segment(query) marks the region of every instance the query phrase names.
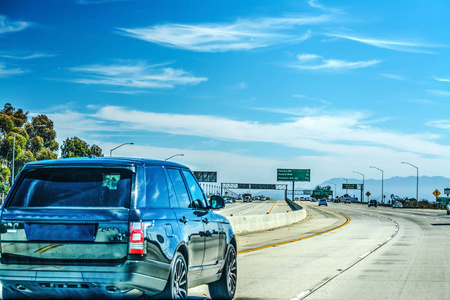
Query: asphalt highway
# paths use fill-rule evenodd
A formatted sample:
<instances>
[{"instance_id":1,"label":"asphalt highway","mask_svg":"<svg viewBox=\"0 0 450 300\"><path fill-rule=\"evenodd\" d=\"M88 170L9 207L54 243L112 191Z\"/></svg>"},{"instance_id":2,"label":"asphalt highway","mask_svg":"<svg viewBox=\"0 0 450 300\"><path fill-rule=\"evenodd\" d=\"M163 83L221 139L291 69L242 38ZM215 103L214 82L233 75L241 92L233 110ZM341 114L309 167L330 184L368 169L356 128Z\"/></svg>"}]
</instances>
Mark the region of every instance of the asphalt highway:
<instances>
[{"instance_id":1,"label":"asphalt highway","mask_svg":"<svg viewBox=\"0 0 450 300\"><path fill-rule=\"evenodd\" d=\"M226 217L231 216L258 215L280 213L285 213L291 211L285 200L254 201L244 203L239 200L234 203L227 203L224 209L220 210L216 212Z\"/></svg>"},{"instance_id":2,"label":"asphalt highway","mask_svg":"<svg viewBox=\"0 0 450 300\"><path fill-rule=\"evenodd\" d=\"M238 236L238 285L235 299L285 299L290 300L307 299L450 299L450 218L444 210L398 209L387 207L370 207L360 204L329 203L327 207L318 207L317 202L300 202L308 212L307 219L293 225L278 229ZM229 205L220 213L226 216L231 214L238 215L281 213L287 208L284 201L265 201L267 202L235 203ZM209 299L209 294L206 286L189 289L189 299Z\"/></svg>"},{"instance_id":3,"label":"asphalt highway","mask_svg":"<svg viewBox=\"0 0 450 300\"><path fill-rule=\"evenodd\" d=\"M238 237L238 285L235 299L450 299L450 264L448 258L450 251L450 218L445 211L431 210L396 209L388 207L369 207L359 204L330 203L328 207L318 207L316 203L300 202L310 213L307 219L290 227ZM207 299L209 295L205 286L189 290L191 299Z\"/></svg>"}]
</instances>

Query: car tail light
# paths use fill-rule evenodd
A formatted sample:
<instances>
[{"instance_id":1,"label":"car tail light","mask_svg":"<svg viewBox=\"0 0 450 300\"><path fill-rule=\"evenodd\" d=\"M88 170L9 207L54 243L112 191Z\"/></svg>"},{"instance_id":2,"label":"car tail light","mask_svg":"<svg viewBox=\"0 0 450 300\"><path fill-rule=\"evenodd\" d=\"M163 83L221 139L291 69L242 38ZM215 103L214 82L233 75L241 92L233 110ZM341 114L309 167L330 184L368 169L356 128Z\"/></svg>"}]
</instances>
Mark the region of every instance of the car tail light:
<instances>
[{"instance_id":1,"label":"car tail light","mask_svg":"<svg viewBox=\"0 0 450 300\"><path fill-rule=\"evenodd\" d=\"M129 254L144 254L144 242L143 223L141 222L131 222L130 225L130 233L129 250Z\"/></svg>"}]
</instances>

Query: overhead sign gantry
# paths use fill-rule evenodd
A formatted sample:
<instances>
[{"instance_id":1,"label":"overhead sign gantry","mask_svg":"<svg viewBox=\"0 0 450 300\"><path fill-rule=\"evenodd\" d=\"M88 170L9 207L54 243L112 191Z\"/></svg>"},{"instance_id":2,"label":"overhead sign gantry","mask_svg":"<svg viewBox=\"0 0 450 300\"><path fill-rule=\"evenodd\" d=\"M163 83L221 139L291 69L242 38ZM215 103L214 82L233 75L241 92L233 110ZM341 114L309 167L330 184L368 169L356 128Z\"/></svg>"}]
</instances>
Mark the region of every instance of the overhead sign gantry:
<instances>
[{"instance_id":1,"label":"overhead sign gantry","mask_svg":"<svg viewBox=\"0 0 450 300\"><path fill-rule=\"evenodd\" d=\"M292 200L294 200L295 187L294 186L296 181L310 182L310 169L277 169L277 181L292 181Z\"/></svg>"},{"instance_id":2,"label":"overhead sign gantry","mask_svg":"<svg viewBox=\"0 0 450 300\"><path fill-rule=\"evenodd\" d=\"M287 196L287 184L262 184L242 183L221 183L221 194L223 194L223 190L226 189L230 190L231 189L245 189L249 190L250 189L255 190L253 189L270 190L285 190L285 196Z\"/></svg>"}]
</instances>

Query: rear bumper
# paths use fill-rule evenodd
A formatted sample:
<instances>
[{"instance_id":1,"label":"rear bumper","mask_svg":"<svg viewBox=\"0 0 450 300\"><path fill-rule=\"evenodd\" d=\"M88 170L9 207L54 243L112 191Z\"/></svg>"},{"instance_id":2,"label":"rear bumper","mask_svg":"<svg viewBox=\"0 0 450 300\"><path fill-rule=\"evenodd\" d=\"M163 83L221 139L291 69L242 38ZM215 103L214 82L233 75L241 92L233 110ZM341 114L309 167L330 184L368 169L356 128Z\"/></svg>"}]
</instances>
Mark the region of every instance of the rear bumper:
<instances>
[{"instance_id":1,"label":"rear bumper","mask_svg":"<svg viewBox=\"0 0 450 300\"><path fill-rule=\"evenodd\" d=\"M166 284L170 268L170 265L161 263L140 262L128 262L121 266L114 267L70 266L59 266L25 265L0 265L0 280L4 286L8 286L14 288L19 284L25 288L21 290L30 293L42 293L51 289L59 288L74 289L78 288L95 290L95 293L111 293L111 290L123 291L133 289L137 289L150 294L156 294L163 290Z\"/></svg>"}]
</instances>

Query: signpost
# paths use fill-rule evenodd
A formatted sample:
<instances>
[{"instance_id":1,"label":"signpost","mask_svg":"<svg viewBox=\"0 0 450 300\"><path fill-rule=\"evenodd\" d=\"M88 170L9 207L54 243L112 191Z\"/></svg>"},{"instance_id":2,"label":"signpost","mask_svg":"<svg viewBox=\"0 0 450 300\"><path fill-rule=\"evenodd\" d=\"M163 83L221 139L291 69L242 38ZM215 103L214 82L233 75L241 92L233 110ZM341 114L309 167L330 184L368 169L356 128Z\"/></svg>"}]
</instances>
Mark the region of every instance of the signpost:
<instances>
[{"instance_id":1,"label":"signpost","mask_svg":"<svg viewBox=\"0 0 450 300\"><path fill-rule=\"evenodd\" d=\"M369 202L369 197L371 194L368 190L366 193L367 198L368 196L368 200Z\"/></svg>"},{"instance_id":2,"label":"signpost","mask_svg":"<svg viewBox=\"0 0 450 300\"><path fill-rule=\"evenodd\" d=\"M277 189L277 188L276 184L246 184L238 183L238 189L260 189L269 190L273 190Z\"/></svg>"},{"instance_id":3,"label":"signpost","mask_svg":"<svg viewBox=\"0 0 450 300\"><path fill-rule=\"evenodd\" d=\"M277 181L304 181L309 182L310 180L310 169L277 169Z\"/></svg>"},{"instance_id":4,"label":"signpost","mask_svg":"<svg viewBox=\"0 0 450 300\"><path fill-rule=\"evenodd\" d=\"M445 193L448 197L450 193L450 188L445 188L444 191L444 195Z\"/></svg>"},{"instance_id":5,"label":"signpost","mask_svg":"<svg viewBox=\"0 0 450 300\"><path fill-rule=\"evenodd\" d=\"M292 200L294 200L294 196L295 182L298 181L308 181L308 183L311 179L311 169L277 169L277 181L292 181Z\"/></svg>"},{"instance_id":6,"label":"signpost","mask_svg":"<svg viewBox=\"0 0 450 300\"><path fill-rule=\"evenodd\" d=\"M293 185L292 186L292 200L294 200L295 181L303 181L310 182L310 169L277 169L277 181L292 181Z\"/></svg>"},{"instance_id":7,"label":"signpost","mask_svg":"<svg viewBox=\"0 0 450 300\"><path fill-rule=\"evenodd\" d=\"M433 193L433 194L435 197L439 197L440 193L441 194L439 190L436 189Z\"/></svg>"},{"instance_id":8,"label":"signpost","mask_svg":"<svg viewBox=\"0 0 450 300\"><path fill-rule=\"evenodd\" d=\"M342 184L342 189L347 189L345 190L350 189L357 189L358 187L358 185L356 184Z\"/></svg>"},{"instance_id":9,"label":"signpost","mask_svg":"<svg viewBox=\"0 0 450 300\"><path fill-rule=\"evenodd\" d=\"M437 188L433 193L433 194L436 198L436 203L438 203L438 198L441 193L440 192Z\"/></svg>"},{"instance_id":10,"label":"signpost","mask_svg":"<svg viewBox=\"0 0 450 300\"><path fill-rule=\"evenodd\" d=\"M199 182L217 182L217 172L203 171L195 171L193 172Z\"/></svg>"}]
</instances>

